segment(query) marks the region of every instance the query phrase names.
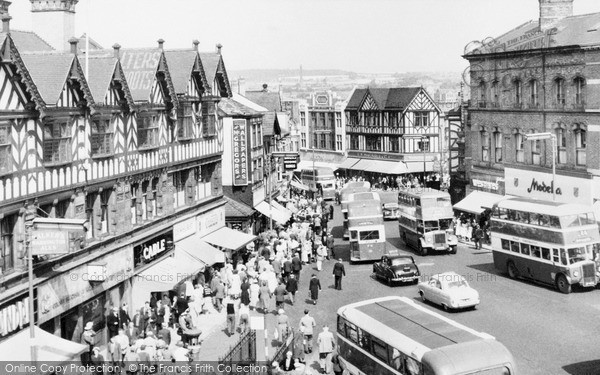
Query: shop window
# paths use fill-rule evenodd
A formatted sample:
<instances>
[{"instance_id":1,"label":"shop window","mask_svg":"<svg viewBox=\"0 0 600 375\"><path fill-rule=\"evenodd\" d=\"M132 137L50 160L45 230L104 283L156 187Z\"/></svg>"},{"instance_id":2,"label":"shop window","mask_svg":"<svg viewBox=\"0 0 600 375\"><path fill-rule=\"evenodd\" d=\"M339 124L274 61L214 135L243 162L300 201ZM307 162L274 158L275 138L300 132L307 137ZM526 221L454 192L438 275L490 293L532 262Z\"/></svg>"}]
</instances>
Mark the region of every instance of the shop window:
<instances>
[{"instance_id":1,"label":"shop window","mask_svg":"<svg viewBox=\"0 0 600 375\"><path fill-rule=\"evenodd\" d=\"M130 206L131 216L131 224L136 225L141 218L138 218L138 214L141 210L141 207L138 207L138 205L141 205L141 199L138 199L139 189L139 183L132 183L130 186L130 192L131 202Z\"/></svg>"},{"instance_id":2,"label":"shop window","mask_svg":"<svg viewBox=\"0 0 600 375\"><path fill-rule=\"evenodd\" d=\"M44 159L44 163L48 165L68 163L71 161L71 127L69 123L65 121L66 122L58 122L44 125L43 155Z\"/></svg>"},{"instance_id":3,"label":"shop window","mask_svg":"<svg viewBox=\"0 0 600 375\"><path fill-rule=\"evenodd\" d=\"M195 125L193 112L195 111L195 104L191 103L184 103L181 105L180 112L178 117L178 121L177 136L178 140L188 140L194 138L194 125Z\"/></svg>"},{"instance_id":4,"label":"shop window","mask_svg":"<svg viewBox=\"0 0 600 375\"><path fill-rule=\"evenodd\" d=\"M490 141L489 134L487 131L483 130L480 133L481 145L482 155L482 159L480 159L484 162L488 162L490 161L489 157L490 149L489 151L490 145Z\"/></svg>"},{"instance_id":5,"label":"shop window","mask_svg":"<svg viewBox=\"0 0 600 375\"><path fill-rule=\"evenodd\" d=\"M202 107L202 133L203 137L210 137L216 135L216 106L214 101L208 100L210 101L203 101L201 105Z\"/></svg>"},{"instance_id":6,"label":"shop window","mask_svg":"<svg viewBox=\"0 0 600 375\"><path fill-rule=\"evenodd\" d=\"M138 147L143 150L143 149L154 148L159 146L159 121L158 116L154 115L146 115L140 117L138 121Z\"/></svg>"},{"instance_id":7,"label":"shop window","mask_svg":"<svg viewBox=\"0 0 600 375\"><path fill-rule=\"evenodd\" d=\"M91 154L98 157L105 156L111 156L113 153L113 139L114 133L111 119L92 120L91 127Z\"/></svg>"},{"instance_id":8,"label":"shop window","mask_svg":"<svg viewBox=\"0 0 600 375\"><path fill-rule=\"evenodd\" d=\"M336 135L336 149L337 151L341 151L343 150L342 135Z\"/></svg>"},{"instance_id":9,"label":"shop window","mask_svg":"<svg viewBox=\"0 0 600 375\"><path fill-rule=\"evenodd\" d=\"M189 175L189 171L185 170L177 171L177 172L173 173L173 185L175 189L175 207L181 207L186 204L185 197L185 190L187 182Z\"/></svg>"},{"instance_id":10,"label":"shop window","mask_svg":"<svg viewBox=\"0 0 600 375\"><path fill-rule=\"evenodd\" d=\"M17 214L5 215L0 220L0 257L1 255L0 268L1 274L5 274L14 269L15 247L14 232L17 221Z\"/></svg>"},{"instance_id":11,"label":"shop window","mask_svg":"<svg viewBox=\"0 0 600 375\"><path fill-rule=\"evenodd\" d=\"M397 137L390 137L389 140L389 144L390 146L389 151L397 153L399 152L399 138Z\"/></svg>"}]
</instances>

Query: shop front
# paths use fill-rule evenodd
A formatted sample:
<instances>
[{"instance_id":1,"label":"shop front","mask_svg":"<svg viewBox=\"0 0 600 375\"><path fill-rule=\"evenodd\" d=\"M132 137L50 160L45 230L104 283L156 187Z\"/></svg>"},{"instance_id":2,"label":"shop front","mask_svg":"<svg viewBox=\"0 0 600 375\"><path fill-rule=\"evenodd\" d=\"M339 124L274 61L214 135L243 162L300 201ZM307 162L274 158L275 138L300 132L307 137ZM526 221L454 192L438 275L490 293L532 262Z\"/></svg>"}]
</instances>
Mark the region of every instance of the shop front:
<instances>
[{"instance_id":1,"label":"shop front","mask_svg":"<svg viewBox=\"0 0 600 375\"><path fill-rule=\"evenodd\" d=\"M569 175L564 175L559 172L553 177L552 173L531 170L512 168L505 168L506 194L523 197L549 201L553 200L564 203L576 203L588 206L592 206L594 200L593 193L593 180L591 176L587 177L577 177Z\"/></svg>"},{"instance_id":2,"label":"shop front","mask_svg":"<svg viewBox=\"0 0 600 375\"><path fill-rule=\"evenodd\" d=\"M120 306L124 303L129 303L131 296L131 279L134 269L131 245L95 259L83 260L80 265L41 284L37 288L37 324L45 330L70 341L80 342L81 334L86 323L91 322L96 333L96 345L105 345L107 341L106 324L105 318L113 306Z\"/></svg>"}]
</instances>

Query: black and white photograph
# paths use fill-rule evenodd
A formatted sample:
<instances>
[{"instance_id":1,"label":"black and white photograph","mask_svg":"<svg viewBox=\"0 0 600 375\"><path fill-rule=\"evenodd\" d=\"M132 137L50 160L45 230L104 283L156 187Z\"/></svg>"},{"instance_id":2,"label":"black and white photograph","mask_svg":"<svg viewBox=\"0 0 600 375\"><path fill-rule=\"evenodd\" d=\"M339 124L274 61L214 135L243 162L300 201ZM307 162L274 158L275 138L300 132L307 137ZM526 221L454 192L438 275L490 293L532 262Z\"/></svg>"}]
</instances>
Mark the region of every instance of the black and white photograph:
<instances>
[{"instance_id":1,"label":"black and white photograph","mask_svg":"<svg viewBox=\"0 0 600 375\"><path fill-rule=\"evenodd\" d=\"M0 0L0 374L82 375L600 375L600 183L600 1L589 0Z\"/></svg>"}]
</instances>

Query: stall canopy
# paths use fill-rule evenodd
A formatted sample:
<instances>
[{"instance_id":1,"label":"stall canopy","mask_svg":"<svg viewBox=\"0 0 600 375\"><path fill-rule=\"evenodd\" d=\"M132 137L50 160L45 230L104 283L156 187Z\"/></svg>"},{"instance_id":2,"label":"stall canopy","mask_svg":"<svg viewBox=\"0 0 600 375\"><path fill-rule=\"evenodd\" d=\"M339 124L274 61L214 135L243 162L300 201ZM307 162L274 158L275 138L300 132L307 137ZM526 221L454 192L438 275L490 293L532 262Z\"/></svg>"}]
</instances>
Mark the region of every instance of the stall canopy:
<instances>
[{"instance_id":1,"label":"stall canopy","mask_svg":"<svg viewBox=\"0 0 600 375\"><path fill-rule=\"evenodd\" d=\"M355 169L352 167L360 161L360 159L354 158L353 158L348 158L345 160L339 166L338 164L337 169Z\"/></svg>"},{"instance_id":2,"label":"stall canopy","mask_svg":"<svg viewBox=\"0 0 600 375\"><path fill-rule=\"evenodd\" d=\"M302 183L294 180L291 180L290 183L291 186L295 188L300 190L309 191L310 189L309 187Z\"/></svg>"},{"instance_id":3,"label":"stall canopy","mask_svg":"<svg viewBox=\"0 0 600 375\"><path fill-rule=\"evenodd\" d=\"M456 210L462 211L478 215L482 213L486 208L491 208L495 204L501 200L505 199L506 196L485 192L478 191L472 191L469 195L459 202L452 207Z\"/></svg>"},{"instance_id":4,"label":"stall canopy","mask_svg":"<svg viewBox=\"0 0 600 375\"><path fill-rule=\"evenodd\" d=\"M391 161L377 160L361 159L352 169L378 173L389 174L403 174L409 171L406 164L401 161Z\"/></svg>"},{"instance_id":5,"label":"stall canopy","mask_svg":"<svg viewBox=\"0 0 600 375\"><path fill-rule=\"evenodd\" d=\"M37 359L38 363L51 363L56 364L65 363L69 361L79 362L81 353L88 350L88 346L67 340L47 332L36 326L34 328L35 334L34 345L37 346ZM31 363L31 354L29 349L31 346L31 341L29 328L22 330L6 340L0 343L0 351L5 359L14 362L18 362Z\"/></svg>"},{"instance_id":6,"label":"stall canopy","mask_svg":"<svg viewBox=\"0 0 600 375\"><path fill-rule=\"evenodd\" d=\"M239 231L231 229L227 227L223 227L207 235L202 237L202 240L209 243L213 245L219 246L226 249L233 250L237 250L251 242L257 237L252 235Z\"/></svg>"},{"instance_id":7,"label":"stall canopy","mask_svg":"<svg viewBox=\"0 0 600 375\"><path fill-rule=\"evenodd\" d=\"M269 217L281 224L286 224L292 215L288 213L276 208L275 206L271 207L268 202L262 201L255 206L255 209L262 213L264 216Z\"/></svg>"},{"instance_id":8,"label":"stall canopy","mask_svg":"<svg viewBox=\"0 0 600 375\"><path fill-rule=\"evenodd\" d=\"M274 207L285 213L290 215L291 216L293 212L284 206L279 203L275 201L272 201L272 203L273 207Z\"/></svg>"}]
</instances>

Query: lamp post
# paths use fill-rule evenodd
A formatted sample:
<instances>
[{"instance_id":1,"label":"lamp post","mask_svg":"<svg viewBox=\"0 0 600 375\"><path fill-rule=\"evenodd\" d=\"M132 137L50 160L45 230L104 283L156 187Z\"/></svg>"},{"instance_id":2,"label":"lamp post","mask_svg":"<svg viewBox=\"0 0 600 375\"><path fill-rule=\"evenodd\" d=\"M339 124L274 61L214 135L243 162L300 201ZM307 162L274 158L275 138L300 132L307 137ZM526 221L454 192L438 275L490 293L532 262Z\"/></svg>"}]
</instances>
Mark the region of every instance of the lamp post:
<instances>
[{"instance_id":1,"label":"lamp post","mask_svg":"<svg viewBox=\"0 0 600 375\"><path fill-rule=\"evenodd\" d=\"M552 144L552 200L555 201L556 196L555 191L556 191L555 187L556 169L556 156L557 138L555 134L548 132L543 132L541 133L532 133L524 135L524 139L530 141L545 140L550 139Z\"/></svg>"}]
</instances>

